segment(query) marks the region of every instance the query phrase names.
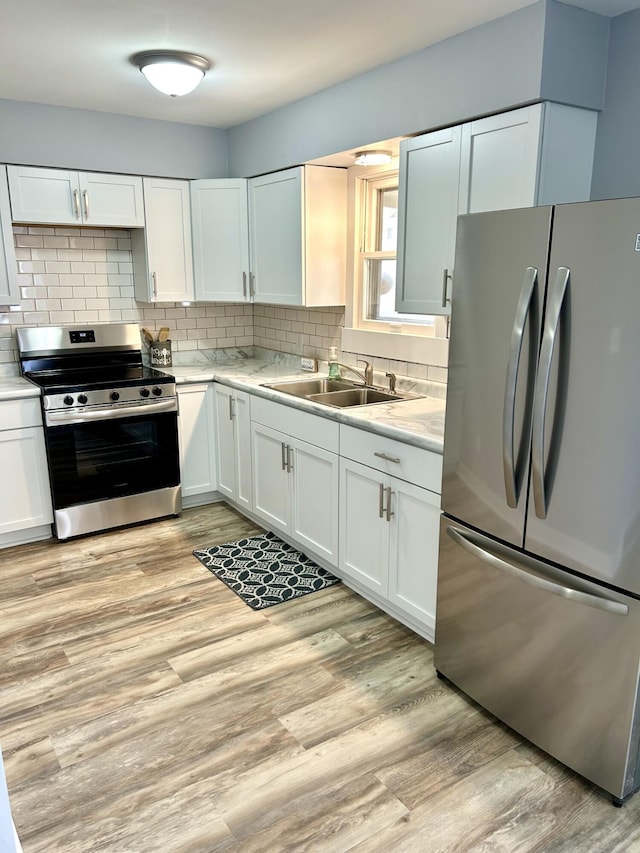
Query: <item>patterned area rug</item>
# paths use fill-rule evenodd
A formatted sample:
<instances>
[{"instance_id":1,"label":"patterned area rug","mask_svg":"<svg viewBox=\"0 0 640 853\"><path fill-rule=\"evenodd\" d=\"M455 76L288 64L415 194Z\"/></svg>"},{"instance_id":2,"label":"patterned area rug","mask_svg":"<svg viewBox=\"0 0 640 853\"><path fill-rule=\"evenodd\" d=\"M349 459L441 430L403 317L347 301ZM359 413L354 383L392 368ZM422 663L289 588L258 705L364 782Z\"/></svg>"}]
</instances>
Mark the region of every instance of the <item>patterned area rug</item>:
<instances>
[{"instance_id":1,"label":"patterned area rug","mask_svg":"<svg viewBox=\"0 0 640 853\"><path fill-rule=\"evenodd\" d=\"M222 581L253 609L263 609L322 589L339 582L338 578L316 564L308 557L281 540L272 532L261 534L205 549L194 550L193 554L206 568Z\"/></svg>"}]
</instances>

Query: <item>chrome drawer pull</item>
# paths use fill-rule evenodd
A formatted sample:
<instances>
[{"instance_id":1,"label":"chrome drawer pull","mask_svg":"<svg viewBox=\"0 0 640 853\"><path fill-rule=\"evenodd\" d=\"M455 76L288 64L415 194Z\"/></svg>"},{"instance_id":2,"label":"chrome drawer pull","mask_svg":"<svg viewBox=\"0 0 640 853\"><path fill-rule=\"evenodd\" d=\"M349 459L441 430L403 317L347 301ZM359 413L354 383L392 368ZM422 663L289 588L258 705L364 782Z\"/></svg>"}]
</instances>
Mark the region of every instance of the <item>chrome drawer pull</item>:
<instances>
[{"instance_id":1,"label":"chrome drawer pull","mask_svg":"<svg viewBox=\"0 0 640 853\"><path fill-rule=\"evenodd\" d=\"M374 452L374 456L382 459L396 464L400 464L402 460L398 457L395 457L383 452Z\"/></svg>"}]
</instances>

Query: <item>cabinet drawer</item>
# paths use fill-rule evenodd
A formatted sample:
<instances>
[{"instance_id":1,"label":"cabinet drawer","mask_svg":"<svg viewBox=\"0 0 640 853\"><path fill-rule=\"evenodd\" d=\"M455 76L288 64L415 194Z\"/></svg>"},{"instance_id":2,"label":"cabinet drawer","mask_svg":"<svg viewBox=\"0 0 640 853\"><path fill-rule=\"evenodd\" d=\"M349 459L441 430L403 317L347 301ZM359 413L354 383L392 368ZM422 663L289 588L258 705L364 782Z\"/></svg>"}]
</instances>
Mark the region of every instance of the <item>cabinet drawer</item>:
<instances>
[{"instance_id":1,"label":"cabinet drawer","mask_svg":"<svg viewBox=\"0 0 640 853\"><path fill-rule=\"evenodd\" d=\"M40 403L38 396L33 398L22 398L0 402L0 430L18 429L30 427L38 427L43 425Z\"/></svg>"},{"instance_id":2,"label":"cabinet drawer","mask_svg":"<svg viewBox=\"0 0 640 853\"><path fill-rule=\"evenodd\" d=\"M299 439L337 454L339 446L339 424L331 420L299 410L295 408L253 395L251 403L251 420L280 431Z\"/></svg>"},{"instance_id":3,"label":"cabinet drawer","mask_svg":"<svg viewBox=\"0 0 640 853\"><path fill-rule=\"evenodd\" d=\"M340 455L440 494L442 474L442 455L354 427L342 425L340 429Z\"/></svg>"}]
</instances>

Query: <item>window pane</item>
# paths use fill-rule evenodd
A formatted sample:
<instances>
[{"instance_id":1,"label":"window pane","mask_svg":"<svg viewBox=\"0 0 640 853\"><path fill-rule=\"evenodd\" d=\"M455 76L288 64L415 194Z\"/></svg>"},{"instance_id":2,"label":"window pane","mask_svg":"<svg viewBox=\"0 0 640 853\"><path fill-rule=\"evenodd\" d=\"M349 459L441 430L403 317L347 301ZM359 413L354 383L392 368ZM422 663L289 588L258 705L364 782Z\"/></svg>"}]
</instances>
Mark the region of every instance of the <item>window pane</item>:
<instances>
[{"instance_id":1,"label":"window pane","mask_svg":"<svg viewBox=\"0 0 640 853\"><path fill-rule=\"evenodd\" d=\"M371 248L380 251L396 251L397 245L398 190L395 188L378 190L378 226L377 245Z\"/></svg>"},{"instance_id":2,"label":"window pane","mask_svg":"<svg viewBox=\"0 0 640 853\"><path fill-rule=\"evenodd\" d=\"M381 321L433 326L435 322L435 318L422 315L397 313L395 309L396 271L396 259L364 258L364 295L363 306L365 315L364 319Z\"/></svg>"}]
</instances>

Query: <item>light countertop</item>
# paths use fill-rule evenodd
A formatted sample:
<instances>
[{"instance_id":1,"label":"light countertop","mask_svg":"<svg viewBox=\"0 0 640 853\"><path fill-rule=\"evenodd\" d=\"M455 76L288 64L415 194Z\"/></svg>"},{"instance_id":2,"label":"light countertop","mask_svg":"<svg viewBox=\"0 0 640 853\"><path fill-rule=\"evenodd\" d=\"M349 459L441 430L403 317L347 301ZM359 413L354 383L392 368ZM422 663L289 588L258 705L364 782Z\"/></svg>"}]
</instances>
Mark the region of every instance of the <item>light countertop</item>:
<instances>
[{"instance_id":1,"label":"light countertop","mask_svg":"<svg viewBox=\"0 0 640 853\"><path fill-rule=\"evenodd\" d=\"M176 378L177 384L200 382L217 381L240 390L247 390L266 398L330 419L357 427L435 452L442 453L444 429L445 399L441 396L429 396L430 384L398 377L398 389L416 394L428 394L418 398L389 403L382 403L345 409L334 408L263 387L263 383L327 375L321 370L316 374L299 371L292 371L291 364L281 364L255 359L245 359L231 364L185 365L172 367L170 371Z\"/></svg>"},{"instance_id":2,"label":"light countertop","mask_svg":"<svg viewBox=\"0 0 640 853\"><path fill-rule=\"evenodd\" d=\"M323 417L354 426L442 454L444 429L445 401L443 397L429 395L432 385L398 376L398 389L412 393L427 395L415 399L343 409L329 407L263 387L263 383L302 377L325 376L327 371L314 374L293 369L290 362L278 362L248 358L234 360L230 363L218 362L213 363L175 366L169 370L176 378L178 384L216 381ZM20 376L0 376L0 401L39 396L39 388ZM436 391L442 395L441 388Z\"/></svg>"},{"instance_id":3,"label":"light countertop","mask_svg":"<svg viewBox=\"0 0 640 853\"><path fill-rule=\"evenodd\" d=\"M17 376L0 376L0 401L16 399L27 397L40 397L40 389L32 383L21 377Z\"/></svg>"}]
</instances>

